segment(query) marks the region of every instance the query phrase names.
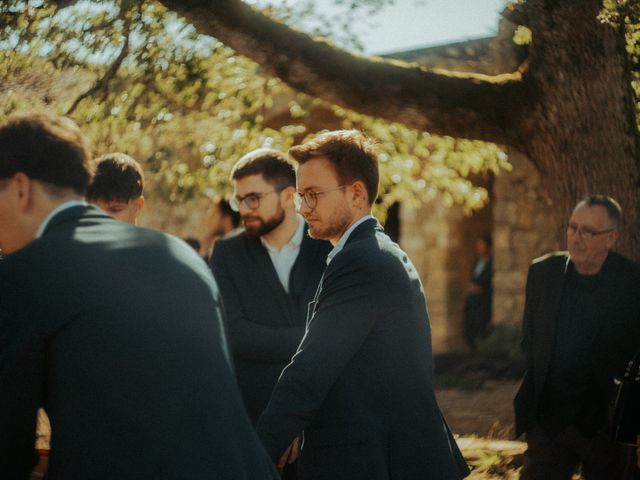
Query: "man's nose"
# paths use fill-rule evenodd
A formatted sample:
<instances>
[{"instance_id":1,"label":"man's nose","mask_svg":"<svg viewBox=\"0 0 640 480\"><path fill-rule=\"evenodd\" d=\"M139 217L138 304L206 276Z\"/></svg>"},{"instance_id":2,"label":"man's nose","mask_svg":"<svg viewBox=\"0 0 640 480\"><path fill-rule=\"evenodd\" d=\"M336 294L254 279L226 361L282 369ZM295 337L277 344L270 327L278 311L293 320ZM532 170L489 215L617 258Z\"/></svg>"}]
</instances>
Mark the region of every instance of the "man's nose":
<instances>
[{"instance_id":1,"label":"man's nose","mask_svg":"<svg viewBox=\"0 0 640 480\"><path fill-rule=\"evenodd\" d=\"M305 201L303 200L301 203L299 209L298 207L298 211L302 216L306 218L307 216L313 209L309 208Z\"/></svg>"}]
</instances>

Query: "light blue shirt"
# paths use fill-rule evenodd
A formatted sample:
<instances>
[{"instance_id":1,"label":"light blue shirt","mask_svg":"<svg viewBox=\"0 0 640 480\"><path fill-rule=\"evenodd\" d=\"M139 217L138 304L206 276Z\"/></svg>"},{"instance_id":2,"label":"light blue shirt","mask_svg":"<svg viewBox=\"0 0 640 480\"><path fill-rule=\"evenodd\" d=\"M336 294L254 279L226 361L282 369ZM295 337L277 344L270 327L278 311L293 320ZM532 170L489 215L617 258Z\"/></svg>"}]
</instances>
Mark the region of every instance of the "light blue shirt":
<instances>
[{"instance_id":1,"label":"light blue shirt","mask_svg":"<svg viewBox=\"0 0 640 480\"><path fill-rule=\"evenodd\" d=\"M351 233L361 224L367 220L374 218L371 214L369 214L362 217L351 225L351 227L342 235L337 243L328 255L326 261L328 265L331 261L344 247Z\"/></svg>"},{"instance_id":2,"label":"light blue shirt","mask_svg":"<svg viewBox=\"0 0 640 480\"><path fill-rule=\"evenodd\" d=\"M48 214L40 225L36 233L35 239L41 237L45 230L48 224L53 217L59 213L67 209L77 206L83 205L87 205L87 203L83 201L77 200L70 200L59 205L55 208Z\"/></svg>"}]
</instances>

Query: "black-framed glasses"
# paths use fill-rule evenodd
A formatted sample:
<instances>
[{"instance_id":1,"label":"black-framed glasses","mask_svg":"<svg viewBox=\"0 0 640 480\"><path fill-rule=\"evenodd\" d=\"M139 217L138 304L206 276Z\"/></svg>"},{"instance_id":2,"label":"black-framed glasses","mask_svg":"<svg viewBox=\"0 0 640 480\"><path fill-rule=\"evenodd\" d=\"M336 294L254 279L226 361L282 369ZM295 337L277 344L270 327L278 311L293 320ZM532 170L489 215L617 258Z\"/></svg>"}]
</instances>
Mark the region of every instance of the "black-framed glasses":
<instances>
[{"instance_id":1,"label":"black-framed glasses","mask_svg":"<svg viewBox=\"0 0 640 480\"><path fill-rule=\"evenodd\" d=\"M599 230L594 230L588 227L579 227L574 224L569 224L567 227L567 232L572 236L577 234L583 239L588 240L596 236L603 234L608 233L615 230L615 228L611 228L603 230L597 231Z\"/></svg>"},{"instance_id":2,"label":"black-framed glasses","mask_svg":"<svg viewBox=\"0 0 640 480\"><path fill-rule=\"evenodd\" d=\"M241 197L236 195L232 196L229 202L230 206L234 211L238 212L240 209L240 205L243 204L248 208L252 210L255 210L259 208L261 199L265 196L272 193L278 193L282 190L275 189L270 191L257 193L258 192L253 192Z\"/></svg>"},{"instance_id":3,"label":"black-framed glasses","mask_svg":"<svg viewBox=\"0 0 640 480\"><path fill-rule=\"evenodd\" d=\"M302 206L302 201L304 201L308 208L312 209L316 208L318 201L318 197L322 194L346 188L349 186L347 185L341 185L336 187L313 191L314 190L307 190L302 194L296 192L294 195L294 203L297 210L300 210Z\"/></svg>"}]
</instances>

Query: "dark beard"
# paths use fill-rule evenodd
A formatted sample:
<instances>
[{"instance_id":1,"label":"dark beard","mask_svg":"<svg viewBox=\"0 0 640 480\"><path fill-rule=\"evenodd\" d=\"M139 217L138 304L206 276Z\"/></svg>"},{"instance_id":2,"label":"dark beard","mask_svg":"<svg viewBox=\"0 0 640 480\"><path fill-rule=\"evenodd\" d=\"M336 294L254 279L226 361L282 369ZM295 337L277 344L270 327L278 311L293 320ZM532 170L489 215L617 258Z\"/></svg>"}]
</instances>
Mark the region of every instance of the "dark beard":
<instances>
[{"instance_id":1,"label":"dark beard","mask_svg":"<svg viewBox=\"0 0 640 480\"><path fill-rule=\"evenodd\" d=\"M269 233L282 224L285 218L285 213L284 209L280 208L279 212L277 213L271 218L266 221L261 221L260 225L249 227L245 226L245 231L248 236L253 237L259 237L265 235Z\"/></svg>"}]
</instances>

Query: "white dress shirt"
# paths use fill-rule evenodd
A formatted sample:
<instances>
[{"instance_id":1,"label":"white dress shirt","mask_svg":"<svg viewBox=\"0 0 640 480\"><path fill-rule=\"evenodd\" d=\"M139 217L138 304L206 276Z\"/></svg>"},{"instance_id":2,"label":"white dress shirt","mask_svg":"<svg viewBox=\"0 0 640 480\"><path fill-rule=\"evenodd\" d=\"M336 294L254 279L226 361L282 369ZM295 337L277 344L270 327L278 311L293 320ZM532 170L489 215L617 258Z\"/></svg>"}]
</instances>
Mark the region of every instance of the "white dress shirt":
<instances>
[{"instance_id":1,"label":"white dress shirt","mask_svg":"<svg viewBox=\"0 0 640 480\"><path fill-rule=\"evenodd\" d=\"M260 237L261 242L268 252L279 279L285 291L289 293L289 283L291 271L299 253L304 233L304 220L299 216L297 216L298 224L296 231L287 244L285 244L279 251L273 247L262 237Z\"/></svg>"}]
</instances>

